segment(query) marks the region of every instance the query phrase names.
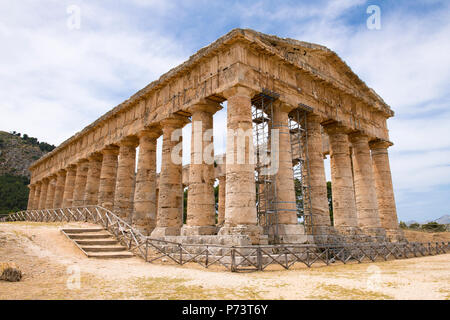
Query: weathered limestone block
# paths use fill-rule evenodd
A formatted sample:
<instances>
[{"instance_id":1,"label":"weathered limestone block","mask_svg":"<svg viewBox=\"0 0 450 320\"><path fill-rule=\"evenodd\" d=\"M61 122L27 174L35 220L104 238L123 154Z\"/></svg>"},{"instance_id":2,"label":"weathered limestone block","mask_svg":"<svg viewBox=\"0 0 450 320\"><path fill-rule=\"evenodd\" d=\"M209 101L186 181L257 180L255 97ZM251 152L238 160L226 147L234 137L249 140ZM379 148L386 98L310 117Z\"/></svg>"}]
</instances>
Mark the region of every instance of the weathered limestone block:
<instances>
[{"instance_id":1,"label":"weathered limestone block","mask_svg":"<svg viewBox=\"0 0 450 320\"><path fill-rule=\"evenodd\" d=\"M191 162L189 172L189 183L187 207L187 220L185 225L182 230L182 235L203 235L214 234L216 231L215 223L214 170L214 155L212 131L213 127L213 114L221 108L219 104L211 102L205 101L192 106L189 111L192 115L191 156Z\"/></svg>"},{"instance_id":2,"label":"weathered limestone block","mask_svg":"<svg viewBox=\"0 0 450 320\"><path fill-rule=\"evenodd\" d=\"M242 86L237 86L223 92L228 101L227 108L227 144L226 148L227 152L226 165L226 198L225 221L224 225L219 232L221 234L249 234L254 244L259 243L259 236L262 232L261 227L257 226L256 197L256 192L254 176L253 141L251 134L244 140L243 132L252 133L252 120L251 103L252 91ZM240 145L239 140L246 142ZM239 163L238 160L244 160Z\"/></svg>"},{"instance_id":3,"label":"weathered limestone block","mask_svg":"<svg viewBox=\"0 0 450 320\"><path fill-rule=\"evenodd\" d=\"M20 281L22 277L22 273L15 263L0 263L0 280L15 282Z\"/></svg>"},{"instance_id":4,"label":"weathered limestone block","mask_svg":"<svg viewBox=\"0 0 450 320\"><path fill-rule=\"evenodd\" d=\"M392 145L390 142L381 140L370 141L371 156L377 197L377 202L381 226L386 230L387 237L393 241L400 241L404 239L403 232L399 229L392 180L388 152L387 148Z\"/></svg>"},{"instance_id":5,"label":"weathered limestone block","mask_svg":"<svg viewBox=\"0 0 450 320\"><path fill-rule=\"evenodd\" d=\"M45 209L46 204L47 194L49 184L49 180L48 178L44 178L42 181L41 187L41 191L39 199L39 204L38 209Z\"/></svg>"},{"instance_id":6,"label":"weathered limestone block","mask_svg":"<svg viewBox=\"0 0 450 320\"><path fill-rule=\"evenodd\" d=\"M160 128L154 127L147 130L143 130L138 134L139 140L139 148L138 167L137 171L134 198L133 224L145 235L150 235L156 225L156 158L157 138L161 135Z\"/></svg>"},{"instance_id":7,"label":"weathered limestone block","mask_svg":"<svg viewBox=\"0 0 450 320\"><path fill-rule=\"evenodd\" d=\"M329 136L332 185L333 209L334 225L337 230L344 234L356 234L360 233L358 226L353 181L353 177L350 154L350 147L346 128L334 122L324 127Z\"/></svg>"},{"instance_id":8,"label":"weathered limestone block","mask_svg":"<svg viewBox=\"0 0 450 320\"><path fill-rule=\"evenodd\" d=\"M84 199L84 205L98 205L98 196L99 190L100 178L102 163L102 153L94 153L88 157L89 165L87 176L85 192Z\"/></svg>"},{"instance_id":9,"label":"weathered limestone block","mask_svg":"<svg viewBox=\"0 0 450 320\"><path fill-rule=\"evenodd\" d=\"M225 214L225 209L226 203L225 205L226 183L226 176L224 175L218 177L219 183L218 212L218 220L217 224L221 226L224 222Z\"/></svg>"},{"instance_id":10,"label":"weathered limestone block","mask_svg":"<svg viewBox=\"0 0 450 320\"><path fill-rule=\"evenodd\" d=\"M73 197L72 206L83 206L84 204L84 198L86 186L87 176L88 171L89 167L89 163L87 159L82 159L77 162L77 168L75 180L75 184L73 193Z\"/></svg>"},{"instance_id":11,"label":"weathered limestone block","mask_svg":"<svg viewBox=\"0 0 450 320\"><path fill-rule=\"evenodd\" d=\"M161 122L163 138L161 170L159 180L159 194L157 220L156 228L151 233L151 237L159 237L179 235L182 224L182 203L183 199L182 178L182 165L181 160L182 144L182 136L178 141L175 136L172 140L172 135L176 129L181 129L188 122L187 118L179 116L173 116ZM178 146L179 154L172 154L174 150Z\"/></svg>"},{"instance_id":12,"label":"weathered limestone block","mask_svg":"<svg viewBox=\"0 0 450 320\"><path fill-rule=\"evenodd\" d=\"M109 146L102 150L103 157L102 160L102 166L100 175L100 179L98 199L98 205L99 205L109 210L112 210L114 205L114 199L117 173L118 161L119 147L115 146Z\"/></svg>"},{"instance_id":13,"label":"weathered limestone block","mask_svg":"<svg viewBox=\"0 0 450 320\"><path fill-rule=\"evenodd\" d=\"M35 190L33 204L31 209L35 210L38 209L39 209L39 203L41 191L42 182L41 181L37 181L39 182L36 182L36 188Z\"/></svg>"},{"instance_id":14,"label":"weathered limestone block","mask_svg":"<svg viewBox=\"0 0 450 320\"><path fill-rule=\"evenodd\" d=\"M358 225L366 234L374 236L382 236L385 230L381 228L380 219L378 213L378 209L374 177L368 140L367 135L357 132L352 134L349 136L353 148L352 159L354 179L355 196L358 220Z\"/></svg>"},{"instance_id":15,"label":"weathered limestone block","mask_svg":"<svg viewBox=\"0 0 450 320\"><path fill-rule=\"evenodd\" d=\"M125 138L118 143L120 148L119 153L117 175L114 199L114 213L120 217L130 222L133 209L134 188L135 174L136 148L138 144L138 140L137 137L131 136Z\"/></svg>"},{"instance_id":16,"label":"weathered limestone block","mask_svg":"<svg viewBox=\"0 0 450 320\"><path fill-rule=\"evenodd\" d=\"M31 184L27 187L29 187L29 193L27 206L27 210L32 210L33 208L33 203L36 189L36 185L33 184L32 186Z\"/></svg>"},{"instance_id":17,"label":"weathered limestone block","mask_svg":"<svg viewBox=\"0 0 450 320\"><path fill-rule=\"evenodd\" d=\"M53 208L61 208L62 206L64 190L66 177L66 170L59 170L57 174L57 178L56 182L54 199L53 204Z\"/></svg>"},{"instance_id":18,"label":"weathered limestone block","mask_svg":"<svg viewBox=\"0 0 450 320\"><path fill-rule=\"evenodd\" d=\"M321 118L313 113L309 113L306 118L307 132L307 146L309 166L309 175L308 180L310 188L311 208L313 231L313 235L322 235L332 233L327 194L326 177L322 149L323 144L322 139Z\"/></svg>"},{"instance_id":19,"label":"weathered limestone block","mask_svg":"<svg viewBox=\"0 0 450 320\"><path fill-rule=\"evenodd\" d=\"M62 207L65 208L71 207L73 202L73 196L75 185L75 184L77 169L75 165L71 165L66 168L66 176L63 196Z\"/></svg>"}]
</instances>

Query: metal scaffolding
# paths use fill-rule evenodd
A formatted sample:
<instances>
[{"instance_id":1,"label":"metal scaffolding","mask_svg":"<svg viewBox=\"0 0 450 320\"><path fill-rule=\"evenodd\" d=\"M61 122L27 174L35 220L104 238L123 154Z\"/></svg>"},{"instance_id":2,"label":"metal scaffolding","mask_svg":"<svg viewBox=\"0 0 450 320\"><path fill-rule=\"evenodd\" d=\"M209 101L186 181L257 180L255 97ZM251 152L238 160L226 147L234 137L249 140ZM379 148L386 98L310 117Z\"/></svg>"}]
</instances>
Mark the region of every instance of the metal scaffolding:
<instances>
[{"instance_id":1,"label":"metal scaffolding","mask_svg":"<svg viewBox=\"0 0 450 320\"><path fill-rule=\"evenodd\" d=\"M277 193L275 181L275 176L268 174L269 169L271 165L271 138L273 107L273 102L280 96L276 93L263 89L263 91L252 99L253 140L255 148L255 171L256 193L256 204L258 219L258 224L262 226L265 234L269 235L269 242L278 243L278 222Z\"/></svg>"},{"instance_id":2,"label":"metal scaffolding","mask_svg":"<svg viewBox=\"0 0 450 320\"><path fill-rule=\"evenodd\" d=\"M293 169L295 188L297 211L299 222L304 225L306 234L314 235L313 228L313 223L311 207L310 187L310 183L309 179L310 175L310 171L308 158L307 129L307 124L306 117L311 108L300 103L299 107L292 111L289 115L289 127L290 131Z\"/></svg>"}]
</instances>

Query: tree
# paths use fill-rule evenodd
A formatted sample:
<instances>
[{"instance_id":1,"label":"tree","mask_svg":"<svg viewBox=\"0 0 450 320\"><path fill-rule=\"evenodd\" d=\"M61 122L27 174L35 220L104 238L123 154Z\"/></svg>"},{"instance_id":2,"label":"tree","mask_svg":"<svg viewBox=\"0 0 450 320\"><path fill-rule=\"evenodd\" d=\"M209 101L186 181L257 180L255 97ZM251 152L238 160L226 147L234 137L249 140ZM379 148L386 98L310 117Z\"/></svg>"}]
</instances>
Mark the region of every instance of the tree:
<instances>
[{"instance_id":1,"label":"tree","mask_svg":"<svg viewBox=\"0 0 450 320\"><path fill-rule=\"evenodd\" d=\"M402 229L407 229L408 228L405 222L401 221L400 220L399 227Z\"/></svg>"},{"instance_id":2,"label":"tree","mask_svg":"<svg viewBox=\"0 0 450 320\"><path fill-rule=\"evenodd\" d=\"M437 222L432 221L434 222L430 222L421 226L422 229L426 231L435 232L442 232L446 231L446 225L437 223Z\"/></svg>"},{"instance_id":3,"label":"tree","mask_svg":"<svg viewBox=\"0 0 450 320\"><path fill-rule=\"evenodd\" d=\"M331 181L327 181L327 195L329 210L330 219L332 227L334 224L333 210L332 195L332 190Z\"/></svg>"},{"instance_id":4,"label":"tree","mask_svg":"<svg viewBox=\"0 0 450 320\"><path fill-rule=\"evenodd\" d=\"M27 186L29 183L29 179L24 176L16 176L7 174L0 177L0 213L9 213L27 209L28 195L29 191Z\"/></svg>"},{"instance_id":5,"label":"tree","mask_svg":"<svg viewBox=\"0 0 450 320\"><path fill-rule=\"evenodd\" d=\"M411 229L416 230L420 228L420 224L416 223L412 223L409 227Z\"/></svg>"}]
</instances>

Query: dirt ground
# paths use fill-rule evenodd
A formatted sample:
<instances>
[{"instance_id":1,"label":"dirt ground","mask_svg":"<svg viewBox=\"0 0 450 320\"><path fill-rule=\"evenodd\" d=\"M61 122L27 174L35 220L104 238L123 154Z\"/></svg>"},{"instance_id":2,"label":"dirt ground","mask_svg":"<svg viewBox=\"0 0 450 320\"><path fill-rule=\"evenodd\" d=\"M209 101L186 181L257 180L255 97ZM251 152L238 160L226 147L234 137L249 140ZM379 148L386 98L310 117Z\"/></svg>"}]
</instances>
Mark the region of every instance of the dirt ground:
<instances>
[{"instance_id":1,"label":"dirt ground","mask_svg":"<svg viewBox=\"0 0 450 320\"><path fill-rule=\"evenodd\" d=\"M233 273L219 269L212 270L194 266L178 266L145 263L141 258L99 260L85 257L73 243L62 235L60 231L62 227L82 225L78 223L61 224L53 223L14 222L16 223L0 223L0 262L15 262L22 270L24 275L22 281L13 283L0 281L0 299L446 299L450 299L450 254L373 263L337 265L289 270L270 270L262 272L242 273Z\"/></svg>"},{"instance_id":2,"label":"dirt ground","mask_svg":"<svg viewBox=\"0 0 450 320\"><path fill-rule=\"evenodd\" d=\"M450 232L427 232L423 231L407 230L403 230L405 236L408 241L413 242L441 242L439 241L449 242L450 240Z\"/></svg>"}]
</instances>

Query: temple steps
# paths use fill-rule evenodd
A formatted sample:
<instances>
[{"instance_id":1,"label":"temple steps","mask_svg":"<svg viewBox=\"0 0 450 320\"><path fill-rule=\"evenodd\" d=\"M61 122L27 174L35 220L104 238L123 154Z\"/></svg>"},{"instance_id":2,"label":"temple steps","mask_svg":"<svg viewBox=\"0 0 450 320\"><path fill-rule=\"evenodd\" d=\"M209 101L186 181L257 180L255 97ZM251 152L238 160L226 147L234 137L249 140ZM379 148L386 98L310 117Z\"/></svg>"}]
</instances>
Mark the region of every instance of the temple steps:
<instances>
[{"instance_id":1,"label":"temple steps","mask_svg":"<svg viewBox=\"0 0 450 320\"><path fill-rule=\"evenodd\" d=\"M135 256L131 252L127 251L126 247L121 245L109 232L101 228L73 228L71 229L62 229L61 232L66 236L89 258L127 258Z\"/></svg>"}]
</instances>

